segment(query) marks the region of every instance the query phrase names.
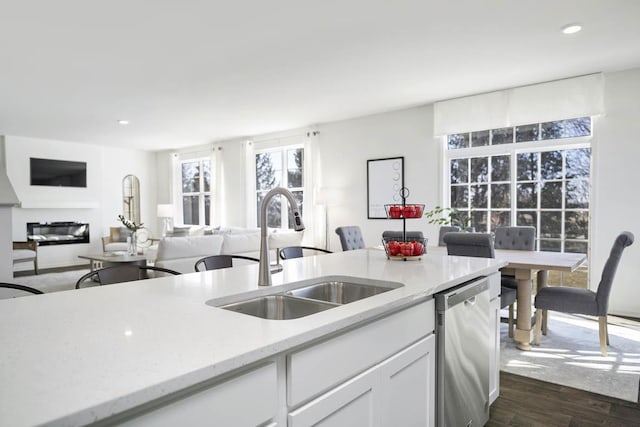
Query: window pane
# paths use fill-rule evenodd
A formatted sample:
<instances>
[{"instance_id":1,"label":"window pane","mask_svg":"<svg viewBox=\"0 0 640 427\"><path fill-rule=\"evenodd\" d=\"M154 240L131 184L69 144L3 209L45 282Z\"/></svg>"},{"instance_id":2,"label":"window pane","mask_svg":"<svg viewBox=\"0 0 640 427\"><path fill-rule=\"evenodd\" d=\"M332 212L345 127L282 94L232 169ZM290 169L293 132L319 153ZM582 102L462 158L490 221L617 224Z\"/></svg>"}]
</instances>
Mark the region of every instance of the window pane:
<instances>
[{"instance_id":1,"label":"window pane","mask_svg":"<svg viewBox=\"0 0 640 427\"><path fill-rule=\"evenodd\" d=\"M539 243L541 252L542 251L557 252L561 252L561 241L555 240L549 240L541 239Z\"/></svg>"},{"instance_id":2,"label":"window pane","mask_svg":"<svg viewBox=\"0 0 640 427\"><path fill-rule=\"evenodd\" d=\"M491 211L491 227L493 231L498 226L511 226L510 217L510 211Z\"/></svg>"},{"instance_id":3,"label":"window pane","mask_svg":"<svg viewBox=\"0 0 640 427\"><path fill-rule=\"evenodd\" d=\"M581 177L588 178L590 174L590 149L575 149L575 150L566 150L566 178L572 178Z\"/></svg>"},{"instance_id":4,"label":"window pane","mask_svg":"<svg viewBox=\"0 0 640 427\"><path fill-rule=\"evenodd\" d=\"M488 208L488 185L470 185L471 197L471 206L474 208Z\"/></svg>"},{"instance_id":5,"label":"window pane","mask_svg":"<svg viewBox=\"0 0 640 427\"><path fill-rule=\"evenodd\" d=\"M471 167L470 182L488 182L488 157L482 157L480 158L471 158Z\"/></svg>"},{"instance_id":6,"label":"window pane","mask_svg":"<svg viewBox=\"0 0 640 427\"><path fill-rule=\"evenodd\" d=\"M589 206L589 184L587 180L572 180L566 182L566 193L565 208L580 208L587 209Z\"/></svg>"},{"instance_id":7,"label":"window pane","mask_svg":"<svg viewBox=\"0 0 640 427\"><path fill-rule=\"evenodd\" d=\"M464 209L468 208L469 195L468 190L468 186L465 185L461 186L451 186L451 206L455 208L460 208Z\"/></svg>"},{"instance_id":8,"label":"window pane","mask_svg":"<svg viewBox=\"0 0 640 427\"><path fill-rule=\"evenodd\" d=\"M448 135L448 149L469 148L469 133L464 133L462 134L458 134Z\"/></svg>"},{"instance_id":9,"label":"window pane","mask_svg":"<svg viewBox=\"0 0 640 427\"><path fill-rule=\"evenodd\" d=\"M565 218L565 238L570 239L588 239L588 226L589 220L587 212L567 212Z\"/></svg>"},{"instance_id":10,"label":"window pane","mask_svg":"<svg viewBox=\"0 0 640 427\"><path fill-rule=\"evenodd\" d=\"M540 238L561 238L561 212L546 212L544 211L540 213L541 217L541 223Z\"/></svg>"},{"instance_id":11,"label":"window pane","mask_svg":"<svg viewBox=\"0 0 640 427\"><path fill-rule=\"evenodd\" d=\"M522 153L517 155L517 179L520 181L526 181L537 180L538 178L537 164L538 160L538 153Z\"/></svg>"},{"instance_id":12,"label":"window pane","mask_svg":"<svg viewBox=\"0 0 640 427\"><path fill-rule=\"evenodd\" d=\"M489 130L485 130L485 131L474 132L470 135L472 135L471 145L472 147L483 146L489 146L490 134Z\"/></svg>"},{"instance_id":13,"label":"window pane","mask_svg":"<svg viewBox=\"0 0 640 427\"><path fill-rule=\"evenodd\" d=\"M537 228L537 213L534 211L518 211L516 215L516 222L517 226L533 226Z\"/></svg>"},{"instance_id":14,"label":"window pane","mask_svg":"<svg viewBox=\"0 0 640 427\"><path fill-rule=\"evenodd\" d=\"M205 225L211 225L210 221L211 215L210 216L211 208L211 199L209 195L205 195L204 198L204 202L205 206L204 207L205 221Z\"/></svg>"},{"instance_id":15,"label":"window pane","mask_svg":"<svg viewBox=\"0 0 640 427\"><path fill-rule=\"evenodd\" d=\"M507 209L511 208L510 191L511 184L493 184L491 187L492 195L491 208L503 208Z\"/></svg>"},{"instance_id":16,"label":"window pane","mask_svg":"<svg viewBox=\"0 0 640 427\"><path fill-rule=\"evenodd\" d=\"M492 172L491 176L493 181L510 181L510 156L504 156L492 156L491 159Z\"/></svg>"},{"instance_id":17,"label":"window pane","mask_svg":"<svg viewBox=\"0 0 640 427\"><path fill-rule=\"evenodd\" d=\"M542 179L546 180L555 179L562 179L562 152L560 151L541 152L541 171Z\"/></svg>"},{"instance_id":18,"label":"window pane","mask_svg":"<svg viewBox=\"0 0 640 427\"><path fill-rule=\"evenodd\" d=\"M275 155L272 153L261 153L256 155L256 190L268 190L280 185L281 170L276 167L281 164L279 152Z\"/></svg>"},{"instance_id":19,"label":"window pane","mask_svg":"<svg viewBox=\"0 0 640 427\"><path fill-rule=\"evenodd\" d=\"M301 149L288 150L287 155L287 172L288 188L301 187L303 186L303 166L304 162L303 155L303 149L299 148Z\"/></svg>"},{"instance_id":20,"label":"window pane","mask_svg":"<svg viewBox=\"0 0 640 427\"><path fill-rule=\"evenodd\" d=\"M203 161L203 167L204 187L204 191L206 192L210 192L211 190L211 162L209 161Z\"/></svg>"},{"instance_id":21,"label":"window pane","mask_svg":"<svg viewBox=\"0 0 640 427\"><path fill-rule=\"evenodd\" d=\"M476 232L482 232L486 233L488 229L487 226L487 212L485 211L480 212L474 211L471 215L472 219L471 223L471 227L474 227Z\"/></svg>"},{"instance_id":22,"label":"window pane","mask_svg":"<svg viewBox=\"0 0 640 427\"><path fill-rule=\"evenodd\" d=\"M194 162L188 162L182 163L182 192L185 193L194 192L198 192L200 188L200 173L199 162L198 161Z\"/></svg>"},{"instance_id":23,"label":"window pane","mask_svg":"<svg viewBox=\"0 0 640 427\"><path fill-rule=\"evenodd\" d=\"M542 183L541 188L541 208L553 208L560 209L562 206L562 182L556 182L546 182Z\"/></svg>"},{"instance_id":24,"label":"window pane","mask_svg":"<svg viewBox=\"0 0 640 427\"><path fill-rule=\"evenodd\" d=\"M538 140L539 127L538 124L533 124L529 125L520 126L516 127L516 142L523 142L534 141Z\"/></svg>"},{"instance_id":25,"label":"window pane","mask_svg":"<svg viewBox=\"0 0 640 427\"><path fill-rule=\"evenodd\" d=\"M586 254L587 252L588 246L587 242L582 242L566 241L565 244L565 252L572 253L579 253Z\"/></svg>"},{"instance_id":26,"label":"window pane","mask_svg":"<svg viewBox=\"0 0 640 427\"><path fill-rule=\"evenodd\" d=\"M199 196L183 196L183 221L185 225L199 225Z\"/></svg>"},{"instance_id":27,"label":"window pane","mask_svg":"<svg viewBox=\"0 0 640 427\"><path fill-rule=\"evenodd\" d=\"M450 161L450 178L452 184L465 183L469 182L468 179L468 159L455 159Z\"/></svg>"},{"instance_id":28,"label":"window pane","mask_svg":"<svg viewBox=\"0 0 640 427\"><path fill-rule=\"evenodd\" d=\"M517 209L528 208L537 208L537 185L533 183L526 184L517 184Z\"/></svg>"},{"instance_id":29,"label":"window pane","mask_svg":"<svg viewBox=\"0 0 640 427\"><path fill-rule=\"evenodd\" d=\"M541 123L541 139L545 140L548 139L555 139L573 137L587 136L591 135L591 121L590 117L583 117L581 118L573 119L549 122Z\"/></svg>"},{"instance_id":30,"label":"window pane","mask_svg":"<svg viewBox=\"0 0 640 427\"><path fill-rule=\"evenodd\" d=\"M508 128L495 129L491 131L492 135L492 145L497 145L502 144L513 143L513 128L510 127Z\"/></svg>"},{"instance_id":31,"label":"window pane","mask_svg":"<svg viewBox=\"0 0 640 427\"><path fill-rule=\"evenodd\" d=\"M281 196L277 193L270 201L267 207L267 226L274 228L281 228L281 202L280 198ZM261 227L261 207L262 201L267 192L258 193L257 200L257 217L258 227Z\"/></svg>"}]
</instances>

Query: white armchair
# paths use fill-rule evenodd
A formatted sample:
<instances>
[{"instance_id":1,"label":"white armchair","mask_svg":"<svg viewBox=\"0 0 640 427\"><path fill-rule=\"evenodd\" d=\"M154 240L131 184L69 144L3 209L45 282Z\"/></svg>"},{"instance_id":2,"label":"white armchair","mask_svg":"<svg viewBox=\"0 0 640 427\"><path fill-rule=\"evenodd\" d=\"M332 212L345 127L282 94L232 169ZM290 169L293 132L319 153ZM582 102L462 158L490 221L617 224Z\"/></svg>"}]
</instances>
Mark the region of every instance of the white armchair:
<instances>
[{"instance_id":1,"label":"white armchair","mask_svg":"<svg viewBox=\"0 0 640 427\"><path fill-rule=\"evenodd\" d=\"M13 241L13 249L12 253L13 263L14 266L19 263L28 262L33 262L34 267L34 271L36 275L38 274L37 253L37 249L38 245L36 241Z\"/></svg>"}]
</instances>

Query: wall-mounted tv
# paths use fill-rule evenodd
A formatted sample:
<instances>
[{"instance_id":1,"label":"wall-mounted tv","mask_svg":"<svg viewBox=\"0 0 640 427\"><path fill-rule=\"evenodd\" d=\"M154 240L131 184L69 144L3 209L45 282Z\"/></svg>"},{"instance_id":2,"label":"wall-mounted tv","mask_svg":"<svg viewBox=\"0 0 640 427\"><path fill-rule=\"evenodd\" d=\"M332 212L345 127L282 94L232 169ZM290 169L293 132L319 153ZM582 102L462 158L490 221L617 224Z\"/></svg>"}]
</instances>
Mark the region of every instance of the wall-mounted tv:
<instances>
[{"instance_id":1,"label":"wall-mounted tv","mask_svg":"<svg viewBox=\"0 0 640 427\"><path fill-rule=\"evenodd\" d=\"M87 178L86 179L87 166L86 162L70 161L35 158L30 158L30 184L40 186L73 187L81 187L86 188Z\"/></svg>"}]
</instances>

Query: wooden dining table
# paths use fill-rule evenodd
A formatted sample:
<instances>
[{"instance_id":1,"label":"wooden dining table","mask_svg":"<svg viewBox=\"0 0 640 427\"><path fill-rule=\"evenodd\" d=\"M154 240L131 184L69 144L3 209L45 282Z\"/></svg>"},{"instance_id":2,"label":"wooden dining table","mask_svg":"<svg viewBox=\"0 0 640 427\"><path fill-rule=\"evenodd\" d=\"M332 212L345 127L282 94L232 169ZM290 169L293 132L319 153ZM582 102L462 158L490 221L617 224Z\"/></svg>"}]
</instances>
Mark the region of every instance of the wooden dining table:
<instances>
[{"instance_id":1,"label":"wooden dining table","mask_svg":"<svg viewBox=\"0 0 640 427\"><path fill-rule=\"evenodd\" d=\"M522 350L530 350L533 337L532 306L532 280L534 271L537 275L537 290L547 285L547 275L549 270L569 272L573 272L587 260L586 254L533 251L511 250L495 249L495 258L507 261L508 265L502 269L502 274L511 274L515 276L517 281L517 318L514 336L518 348Z\"/></svg>"}]
</instances>

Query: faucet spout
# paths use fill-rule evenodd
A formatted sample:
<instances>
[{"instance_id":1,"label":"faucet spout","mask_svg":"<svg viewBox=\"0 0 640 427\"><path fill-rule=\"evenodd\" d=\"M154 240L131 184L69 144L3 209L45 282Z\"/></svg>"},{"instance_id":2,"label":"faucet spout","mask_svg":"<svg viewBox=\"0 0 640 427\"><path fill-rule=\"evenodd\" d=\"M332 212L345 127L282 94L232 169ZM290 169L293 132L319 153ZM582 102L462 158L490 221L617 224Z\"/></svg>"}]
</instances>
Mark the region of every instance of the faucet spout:
<instances>
[{"instance_id":1,"label":"faucet spout","mask_svg":"<svg viewBox=\"0 0 640 427\"><path fill-rule=\"evenodd\" d=\"M280 187L276 187L269 191L262 200L260 220L261 233L260 252L259 273L258 286L272 286L271 278L267 232L267 207L272 198L277 195L282 195L288 200L293 217L294 231L302 231L305 227L302 220L297 203L291 192L284 188Z\"/></svg>"}]
</instances>

